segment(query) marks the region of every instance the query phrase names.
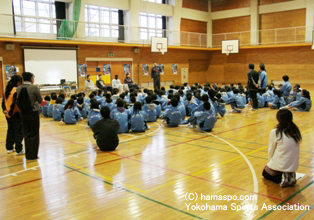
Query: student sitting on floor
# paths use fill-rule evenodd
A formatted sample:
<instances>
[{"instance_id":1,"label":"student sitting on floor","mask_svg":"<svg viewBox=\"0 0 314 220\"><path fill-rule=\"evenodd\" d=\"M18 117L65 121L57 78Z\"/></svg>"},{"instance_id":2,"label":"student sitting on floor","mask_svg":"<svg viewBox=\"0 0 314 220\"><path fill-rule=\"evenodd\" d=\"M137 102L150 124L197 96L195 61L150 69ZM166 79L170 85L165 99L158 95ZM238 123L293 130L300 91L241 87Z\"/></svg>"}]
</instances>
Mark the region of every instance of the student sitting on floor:
<instances>
[{"instance_id":1,"label":"student sitting on floor","mask_svg":"<svg viewBox=\"0 0 314 220\"><path fill-rule=\"evenodd\" d=\"M310 94L306 89L302 90L301 95L302 95L300 99L291 103L283 108L295 108L302 111L310 111L310 110L312 106L311 97L310 99Z\"/></svg>"},{"instance_id":2,"label":"student sitting on floor","mask_svg":"<svg viewBox=\"0 0 314 220\"><path fill-rule=\"evenodd\" d=\"M77 107L80 112L81 116L82 117L84 118L82 119L86 119L88 116L89 108L88 104L84 103L84 99L83 97L79 97L77 100Z\"/></svg>"},{"instance_id":3,"label":"student sitting on floor","mask_svg":"<svg viewBox=\"0 0 314 220\"><path fill-rule=\"evenodd\" d=\"M268 104L269 106L269 108L274 109L280 109L280 108L285 106L286 104L286 103L280 91L275 89L273 92L274 92L274 98L273 102Z\"/></svg>"},{"instance_id":4,"label":"student sitting on floor","mask_svg":"<svg viewBox=\"0 0 314 220\"><path fill-rule=\"evenodd\" d=\"M152 97L152 104L153 102L156 106L156 110L157 118L159 118L161 116L162 112L161 103L158 101L157 96L158 95L154 94L150 97Z\"/></svg>"},{"instance_id":5,"label":"student sitting on floor","mask_svg":"<svg viewBox=\"0 0 314 220\"><path fill-rule=\"evenodd\" d=\"M64 108L65 106L61 103L63 102L62 98L58 97L54 105L53 104L53 109L52 113L54 121L61 121L62 117L63 119L64 112Z\"/></svg>"},{"instance_id":6,"label":"student sitting on floor","mask_svg":"<svg viewBox=\"0 0 314 220\"><path fill-rule=\"evenodd\" d=\"M143 111L147 114L148 118L147 121L150 122L156 122L157 118L157 116L156 105L152 103L152 99L151 96L147 96L145 99L146 103L143 108Z\"/></svg>"},{"instance_id":7,"label":"student sitting on floor","mask_svg":"<svg viewBox=\"0 0 314 220\"><path fill-rule=\"evenodd\" d=\"M301 90L299 88L300 85L296 84L298 85L294 86L293 90L290 94L288 98L288 103L285 104L289 104L295 101L298 101L301 97Z\"/></svg>"},{"instance_id":8,"label":"student sitting on floor","mask_svg":"<svg viewBox=\"0 0 314 220\"><path fill-rule=\"evenodd\" d=\"M147 124L147 117L146 113L142 111L142 107L140 102L135 102L133 108L133 109L130 120L129 121L130 129L134 132L144 132L148 129Z\"/></svg>"},{"instance_id":9,"label":"student sitting on floor","mask_svg":"<svg viewBox=\"0 0 314 220\"><path fill-rule=\"evenodd\" d=\"M258 103L258 108L264 108L265 106L266 100L264 95L263 97L263 93L265 92L265 89L258 89L257 97Z\"/></svg>"},{"instance_id":10,"label":"student sitting on floor","mask_svg":"<svg viewBox=\"0 0 314 220\"><path fill-rule=\"evenodd\" d=\"M93 135L96 140L97 145L101 151L114 151L118 145L119 143L118 133L120 126L118 122L114 119L110 119L110 108L107 106L103 107L102 106L101 113L102 119L96 122L92 129L94 135Z\"/></svg>"},{"instance_id":11,"label":"student sitting on floor","mask_svg":"<svg viewBox=\"0 0 314 220\"><path fill-rule=\"evenodd\" d=\"M76 124L81 118L81 116L79 110L74 105L74 100L72 99L70 99L67 103L64 108L64 115L63 122L66 124Z\"/></svg>"},{"instance_id":12,"label":"student sitting on floor","mask_svg":"<svg viewBox=\"0 0 314 220\"><path fill-rule=\"evenodd\" d=\"M245 105L243 101L242 97L239 93L238 89L234 89L233 94L233 96L232 94L230 98L229 98L227 103L230 104L232 109L231 112L237 113L241 113L241 112L240 108L241 109L245 108Z\"/></svg>"},{"instance_id":13,"label":"student sitting on floor","mask_svg":"<svg viewBox=\"0 0 314 220\"><path fill-rule=\"evenodd\" d=\"M48 108L50 104L50 96L45 96L44 100L41 104L41 108L42 114L43 116L48 117Z\"/></svg>"},{"instance_id":14,"label":"student sitting on floor","mask_svg":"<svg viewBox=\"0 0 314 220\"><path fill-rule=\"evenodd\" d=\"M226 111L225 103L222 98L221 94L218 93L216 96L218 105L218 108L217 113L222 117L225 115Z\"/></svg>"},{"instance_id":15,"label":"student sitting on floor","mask_svg":"<svg viewBox=\"0 0 314 220\"><path fill-rule=\"evenodd\" d=\"M101 120L100 105L101 104L97 101L93 101L91 104L91 108L88 114L88 124L91 128L92 127L96 124L97 121Z\"/></svg>"},{"instance_id":16,"label":"student sitting on floor","mask_svg":"<svg viewBox=\"0 0 314 220\"><path fill-rule=\"evenodd\" d=\"M178 107L181 113L181 120L184 121L186 116L186 109L184 105L184 103L182 99L182 96L181 98L178 92L174 97L177 98L178 102ZM182 101L179 101L180 100Z\"/></svg>"},{"instance_id":17,"label":"student sitting on floor","mask_svg":"<svg viewBox=\"0 0 314 220\"><path fill-rule=\"evenodd\" d=\"M195 116L197 119L197 124L202 131L206 131L207 132L211 131L214 127L216 122L216 116L212 114L212 111L210 111L211 105L209 102L204 102L203 107L204 105L204 111L199 111L195 112Z\"/></svg>"},{"instance_id":18,"label":"student sitting on floor","mask_svg":"<svg viewBox=\"0 0 314 220\"><path fill-rule=\"evenodd\" d=\"M194 99L194 98L190 92L188 92L186 96L185 106L186 110L186 114L187 116L191 116L192 110L198 106L198 105Z\"/></svg>"},{"instance_id":19,"label":"student sitting on floor","mask_svg":"<svg viewBox=\"0 0 314 220\"><path fill-rule=\"evenodd\" d=\"M58 98L62 98L62 104L65 105L66 105L67 101L65 98L65 94L64 93L60 93L58 97Z\"/></svg>"},{"instance_id":20,"label":"student sitting on floor","mask_svg":"<svg viewBox=\"0 0 314 220\"><path fill-rule=\"evenodd\" d=\"M178 99L175 97L174 96L171 100L171 106L165 110L165 111L162 117L163 117L164 121L165 119L169 127L176 127L181 123L182 117L180 109L178 106Z\"/></svg>"},{"instance_id":21,"label":"student sitting on floor","mask_svg":"<svg viewBox=\"0 0 314 220\"><path fill-rule=\"evenodd\" d=\"M48 107L47 112L48 117L49 117L53 118L52 117L53 104L55 104L57 97L56 93L51 93L51 98L50 103Z\"/></svg>"},{"instance_id":22,"label":"student sitting on floor","mask_svg":"<svg viewBox=\"0 0 314 220\"><path fill-rule=\"evenodd\" d=\"M131 103L128 110L131 117L132 114L133 116L134 106L135 102L136 104L136 97L135 96L131 96L130 100L131 102Z\"/></svg>"},{"instance_id":23,"label":"student sitting on floor","mask_svg":"<svg viewBox=\"0 0 314 220\"><path fill-rule=\"evenodd\" d=\"M300 131L293 121L293 116L292 112L286 109L282 109L277 112L277 116L278 124L275 129L270 132L268 153L268 157L269 161L265 167L262 174L264 178L278 184L282 187L293 186L296 184L296 172L298 168L299 164L299 158L300 144L302 137Z\"/></svg>"},{"instance_id":24,"label":"student sitting on floor","mask_svg":"<svg viewBox=\"0 0 314 220\"><path fill-rule=\"evenodd\" d=\"M111 113L111 118L117 120L120 125L119 134L124 133L130 132L129 131L128 123L129 119L129 112L124 107L124 103L122 99L120 98L118 98L116 102L117 106L117 108L112 112Z\"/></svg>"},{"instance_id":25,"label":"student sitting on floor","mask_svg":"<svg viewBox=\"0 0 314 220\"><path fill-rule=\"evenodd\" d=\"M108 93L106 95L106 101L105 99L102 103L102 106L107 106L109 107L111 112L116 108L115 102L117 101L115 100L113 101L111 97L111 95L112 94Z\"/></svg>"}]
</instances>

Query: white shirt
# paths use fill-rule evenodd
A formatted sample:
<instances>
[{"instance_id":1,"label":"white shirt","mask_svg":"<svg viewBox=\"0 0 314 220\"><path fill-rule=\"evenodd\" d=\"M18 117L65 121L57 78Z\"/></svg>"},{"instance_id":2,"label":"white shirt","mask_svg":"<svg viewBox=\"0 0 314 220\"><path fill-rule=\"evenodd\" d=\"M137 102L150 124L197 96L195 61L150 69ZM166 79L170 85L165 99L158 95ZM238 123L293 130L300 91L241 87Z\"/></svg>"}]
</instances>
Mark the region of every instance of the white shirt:
<instances>
[{"instance_id":1,"label":"white shirt","mask_svg":"<svg viewBox=\"0 0 314 220\"><path fill-rule=\"evenodd\" d=\"M283 132L282 134L282 138L283 139L279 140L280 136L278 138L276 135L276 130L278 129L275 129L270 132L269 142L268 155L269 161L267 165L270 168L276 171L287 172L293 172L297 171L299 164L299 157L300 143L296 143L294 139L292 138L288 138Z\"/></svg>"},{"instance_id":2,"label":"white shirt","mask_svg":"<svg viewBox=\"0 0 314 220\"><path fill-rule=\"evenodd\" d=\"M88 83L88 80L86 80L85 83L87 89L91 89L91 90L95 89L95 86L93 81L91 79Z\"/></svg>"},{"instance_id":3,"label":"white shirt","mask_svg":"<svg viewBox=\"0 0 314 220\"><path fill-rule=\"evenodd\" d=\"M120 84L121 86L121 83L119 79L113 79L112 82L112 87L114 88L118 88L119 86Z\"/></svg>"}]
</instances>

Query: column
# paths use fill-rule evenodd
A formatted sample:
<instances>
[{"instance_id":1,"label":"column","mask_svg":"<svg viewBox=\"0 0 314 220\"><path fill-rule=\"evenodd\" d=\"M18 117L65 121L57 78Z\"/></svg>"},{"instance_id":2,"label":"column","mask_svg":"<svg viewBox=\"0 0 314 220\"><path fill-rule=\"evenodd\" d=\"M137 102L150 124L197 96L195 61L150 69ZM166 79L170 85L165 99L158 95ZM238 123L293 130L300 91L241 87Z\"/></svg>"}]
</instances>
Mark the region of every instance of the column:
<instances>
[{"instance_id":1,"label":"column","mask_svg":"<svg viewBox=\"0 0 314 220\"><path fill-rule=\"evenodd\" d=\"M210 48L212 47L212 26L211 11L211 0L209 0L208 3L208 15L207 30L207 47Z\"/></svg>"},{"instance_id":2,"label":"column","mask_svg":"<svg viewBox=\"0 0 314 220\"><path fill-rule=\"evenodd\" d=\"M259 43L259 31L258 33L259 27L259 11L258 0L251 0L251 9L250 7L251 13L251 32L250 39L251 45L258 45Z\"/></svg>"},{"instance_id":3,"label":"column","mask_svg":"<svg viewBox=\"0 0 314 220\"><path fill-rule=\"evenodd\" d=\"M314 1L312 0L307 0L306 11L306 36L305 38L306 42L312 42L312 38L314 22Z\"/></svg>"},{"instance_id":4,"label":"column","mask_svg":"<svg viewBox=\"0 0 314 220\"><path fill-rule=\"evenodd\" d=\"M182 4L182 0L169 0L169 4L173 6L174 6L174 12L172 17L169 17L169 28L168 43L169 45L180 46L180 37L181 39L180 30L181 18Z\"/></svg>"},{"instance_id":5,"label":"column","mask_svg":"<svg viewBox=\"0 0 314 220\"><path fill-rule=\"evenodd\" d=\"M124 23L126 27L125 32L125 42L130 43L140 43L139 36L139 15L142 2L141 0L130 0L130 8L128 11L124 11Z\"/></svg>"},{"instance_id":6,"label":"column","mask_svg":"<svg viewBox=\"0 0 314 220\"><path fill-rule=\"evenodd\" d=\"M6 15L1 15L0 18L0 33L4 36L13 36L14 34L13 17L8 15L12 15L13 14L12 7L12 0L1 0L0 14L8 14Z\"/></svg>"}]
</instances>

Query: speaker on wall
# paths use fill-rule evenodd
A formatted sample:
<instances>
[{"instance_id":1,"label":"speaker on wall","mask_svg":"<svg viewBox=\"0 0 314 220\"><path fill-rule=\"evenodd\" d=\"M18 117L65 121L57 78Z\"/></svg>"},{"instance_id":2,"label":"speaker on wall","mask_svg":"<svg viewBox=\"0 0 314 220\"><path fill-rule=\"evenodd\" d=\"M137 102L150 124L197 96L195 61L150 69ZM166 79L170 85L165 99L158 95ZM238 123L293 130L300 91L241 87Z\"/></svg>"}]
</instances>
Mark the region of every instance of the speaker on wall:
<instances>
[{"instance_id":1,"label":"speaker on wall","mask_svg":"<svg viewBox=\"0 0 314 220\"><path fill-rule=\"evenodd\" d=\"M15 44L7 43L6 46L6 50L10 50L11 51L15 50Z\"/></svg>"}]
</instances>

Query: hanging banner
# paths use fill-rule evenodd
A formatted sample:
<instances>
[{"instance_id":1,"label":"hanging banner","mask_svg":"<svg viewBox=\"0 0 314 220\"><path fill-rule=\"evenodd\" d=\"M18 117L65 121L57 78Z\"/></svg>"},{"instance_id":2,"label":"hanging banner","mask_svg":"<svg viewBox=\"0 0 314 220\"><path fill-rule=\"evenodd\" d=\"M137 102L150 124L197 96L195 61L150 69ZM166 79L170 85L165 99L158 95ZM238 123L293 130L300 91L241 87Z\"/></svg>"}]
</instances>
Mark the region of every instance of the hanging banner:
<instances>
[{"instance_id":1,"label":"hanging banner","mask_svg":"<svg viewBox=\"0 0 314 220\"><path fill-rule=\"evenodd\" d=\"M178 64L172 64L172 74L178 74Z\"/></svg>"},{"instance_id":2,"label":"hanging banner","mask_svg":"<svg viewBox=\"0 0 314 220\"><path fill-rule=\"evenodd\" d=\"M103 66L104 70L104 74L106 75L110 75L111 73L111 64L104 64L104 68Z\"/></svg>"},{"instance_id":3,"label":"hanging banner","mask_svg":"<svg viewBox=\"0 0 314 220\"><path fill-rule=\"evenodd\" d=\"M158 64L158 66L159 66L161 70L160 74L163 75L164 75L164 64Z\"/></svg>"},{"instance_id":4,"label":"hanging banner","mask_svg":"<svg viewBox=\"0 0 314 220\"><path fill-rule=\"evenodd\" d=\"M85 77L87 72L87 65L85 64L78 64L79 77Z\"/></svg>"},{"instance_id":5,"label":"hanging banner","mask_svg":"<svg viewBox=\"0 0 314 220\"><path fill-rule=\"evenodd\" d=\"M130 64L124 64L124 75L127 76L125 75L130 74Z\"/></svg>"}]
</instances>

